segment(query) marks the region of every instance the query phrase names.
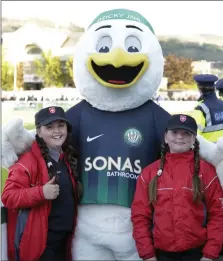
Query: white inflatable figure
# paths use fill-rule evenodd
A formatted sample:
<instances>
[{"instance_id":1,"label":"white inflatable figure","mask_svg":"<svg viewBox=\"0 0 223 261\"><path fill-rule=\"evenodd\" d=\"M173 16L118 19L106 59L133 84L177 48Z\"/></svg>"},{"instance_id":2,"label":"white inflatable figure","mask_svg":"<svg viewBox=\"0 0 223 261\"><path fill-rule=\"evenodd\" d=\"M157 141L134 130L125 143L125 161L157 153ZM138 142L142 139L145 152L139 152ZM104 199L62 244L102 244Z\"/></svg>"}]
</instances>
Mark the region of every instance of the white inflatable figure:
<instances>
[{"instance_id":1,"label":"white inflatable figure","mask_svg":"<svg viewBox=\"0 0 223 261\"><path fill-rule=\"evenodd\" d=\"M33 141L35 132L31 132L25 129L24 129L22 120L18 118L14 118L9 121L4 127L3 125L2 134L2 146L1 165L2 169L1 170L1 174L6 173L8 168L18 159L18 155L22 153L28 148L30 147ZM7 247L7 211L1 201L1 236L2 234L1 241L1 260L8 260ZM3 183L3 178L2 181Z\"/></svg>"},{"instance_id":2,"label":"white inflatable figure","mask_svg":"<svg viewBox=\"0 0 223 261\"><path fill-rule=\"evenodd\" d=\"M73 142L80 152L80 177L83 185L84 193L79 209L77 227L73 244L73 260L140 260L132 236L132 226L130 218L131 213L130 209L135 190L136 180L143 167L154 161L158 158L169 114L163 109L151 100L158 88L163 75L164 61L160 45L149 22L137 12L124 9L117 9L104 12L95 19L78 43L74 57L74 72L76 86L85 99L67 111L67 115L73 127ZM222 180L223 162L223 138L216 144L212 144L198 136L201 146L201 155L215 165L219 176ZM2 158L7 166L13 164L14 159L4 152L4 145ZM16 140L10 141L16 149ZM16 130L12 125L11 127L16 134ZM24 143L23 150L27 148ZM11 138L11 134L7 136Z\"/></svg>"}]
</instances>

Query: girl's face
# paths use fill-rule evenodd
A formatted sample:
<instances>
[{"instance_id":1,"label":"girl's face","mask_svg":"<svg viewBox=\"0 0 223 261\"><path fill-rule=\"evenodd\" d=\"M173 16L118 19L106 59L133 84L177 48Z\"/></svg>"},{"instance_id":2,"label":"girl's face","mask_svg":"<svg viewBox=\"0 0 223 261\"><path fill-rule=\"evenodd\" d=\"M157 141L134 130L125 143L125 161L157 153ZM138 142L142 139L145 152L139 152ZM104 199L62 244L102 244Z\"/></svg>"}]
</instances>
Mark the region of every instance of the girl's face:
<instances>
[{"instance_id":1,"label":"girl's face","mask_svg":"<svg viewBox=\"0 0 223 261\"><path fill-rule=\"evenodd\" d=\"M53 149L60 151L62 146L65 141L67 137L67 125L65 121L56 120L58 121L54 121L45 126L41 126L41 127L37 129L37 134L43 139L47 146Z\"/></svg>"},{"instance_id":2,"label":"girl's face","mask_svg":"<svg viewBox=\"0 0 223 261\"><path fill-rule=\"evenodd\" d=\"M195 135L188 131L181 129L176 129L172 130L168 130L166 134L165 135L165 141L168 145L171 153L180 153L185 152L190 150L195 142L196 137L195 136Z\"/></svg>"}]
</instances>

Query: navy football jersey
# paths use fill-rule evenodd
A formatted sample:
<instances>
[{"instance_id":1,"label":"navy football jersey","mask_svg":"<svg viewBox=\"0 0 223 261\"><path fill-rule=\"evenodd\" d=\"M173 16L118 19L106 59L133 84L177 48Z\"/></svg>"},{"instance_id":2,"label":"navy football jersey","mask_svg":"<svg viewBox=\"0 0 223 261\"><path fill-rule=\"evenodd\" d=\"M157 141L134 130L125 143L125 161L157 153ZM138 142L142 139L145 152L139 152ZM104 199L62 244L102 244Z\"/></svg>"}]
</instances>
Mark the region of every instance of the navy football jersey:
<instances>
[{"instance_id":1,"label":"navy football jersey","mask_svg":"<svg viewBox=\"0 0 223 261\"><path fill-rule=\"evenodd\" d=\"M170 115L161 107L152 101L149 101L137 108L125 111L117 112L110 112L99 110L93 107L87 101L83 101L66 111L68 118L72 125L72 130L74 146L77 148L80 154L80 178L83 185L84 193L81 204L115 204L123 206L130 207L133 199L137 179L143 168L156 160L160 157L160 147L163 140L166 126Z\"/></svg>"}]
</instances>

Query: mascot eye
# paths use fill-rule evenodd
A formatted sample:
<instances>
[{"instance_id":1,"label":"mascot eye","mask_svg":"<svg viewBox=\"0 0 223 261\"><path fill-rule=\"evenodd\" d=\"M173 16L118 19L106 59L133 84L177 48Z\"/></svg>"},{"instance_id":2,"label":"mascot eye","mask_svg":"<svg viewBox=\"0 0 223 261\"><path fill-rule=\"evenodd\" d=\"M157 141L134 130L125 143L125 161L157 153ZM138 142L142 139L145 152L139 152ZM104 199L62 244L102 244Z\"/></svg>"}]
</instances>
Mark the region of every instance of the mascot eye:
<instances>
[{"instance_id":1,"label":"mascot eye","mask_svg":"<svg viewBox=\"0 0 223 261\"><path fill-rule=\"evenodd\" d=\"M131 53L139 52L141 49L141 43L139 39L137 37L133 36L128 36L125 41L125 47L128 52Z\"/></svg>"},{"instance_id":2,"label":"mascot eye","mask_svg":"<svg viewBox=\"0 0 223 261\"><path fill-rule=\"evenodd\" d=\"M102 53L108 53L110 50L112 46L112 38L108 36L104 36L106 37L102 37L98 42L96 48L97 52Z\"/></svg>"}]
</instances>

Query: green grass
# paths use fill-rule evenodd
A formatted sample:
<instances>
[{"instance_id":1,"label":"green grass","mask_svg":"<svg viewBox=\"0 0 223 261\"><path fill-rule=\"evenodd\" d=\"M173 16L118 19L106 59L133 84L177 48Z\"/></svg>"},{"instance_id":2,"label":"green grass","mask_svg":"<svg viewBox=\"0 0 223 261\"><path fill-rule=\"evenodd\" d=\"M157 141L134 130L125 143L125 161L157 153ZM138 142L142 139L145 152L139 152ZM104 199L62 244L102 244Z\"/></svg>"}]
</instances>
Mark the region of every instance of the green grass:
<instances>
[{"instance_id":1,"label":"green grass","mask_svg":"<svg viewBox=\"0 0 223 261\"><path fill-rule=\"evenodd\" d=\"M31 123L24 123L24 128L28 129L29 130L35 129L35 124Z\"/></svg>"},{"instance_id":2,"label":"green grass","mask_svg":"<svg viewBox=\"0 0 223 261\"><path fill-rule=\"evenodd\" d=\"M5 182L8 176L8 170L2 167L1 170L1 194L3 189L4 188Z\"/></svg>"}]
</instances>

